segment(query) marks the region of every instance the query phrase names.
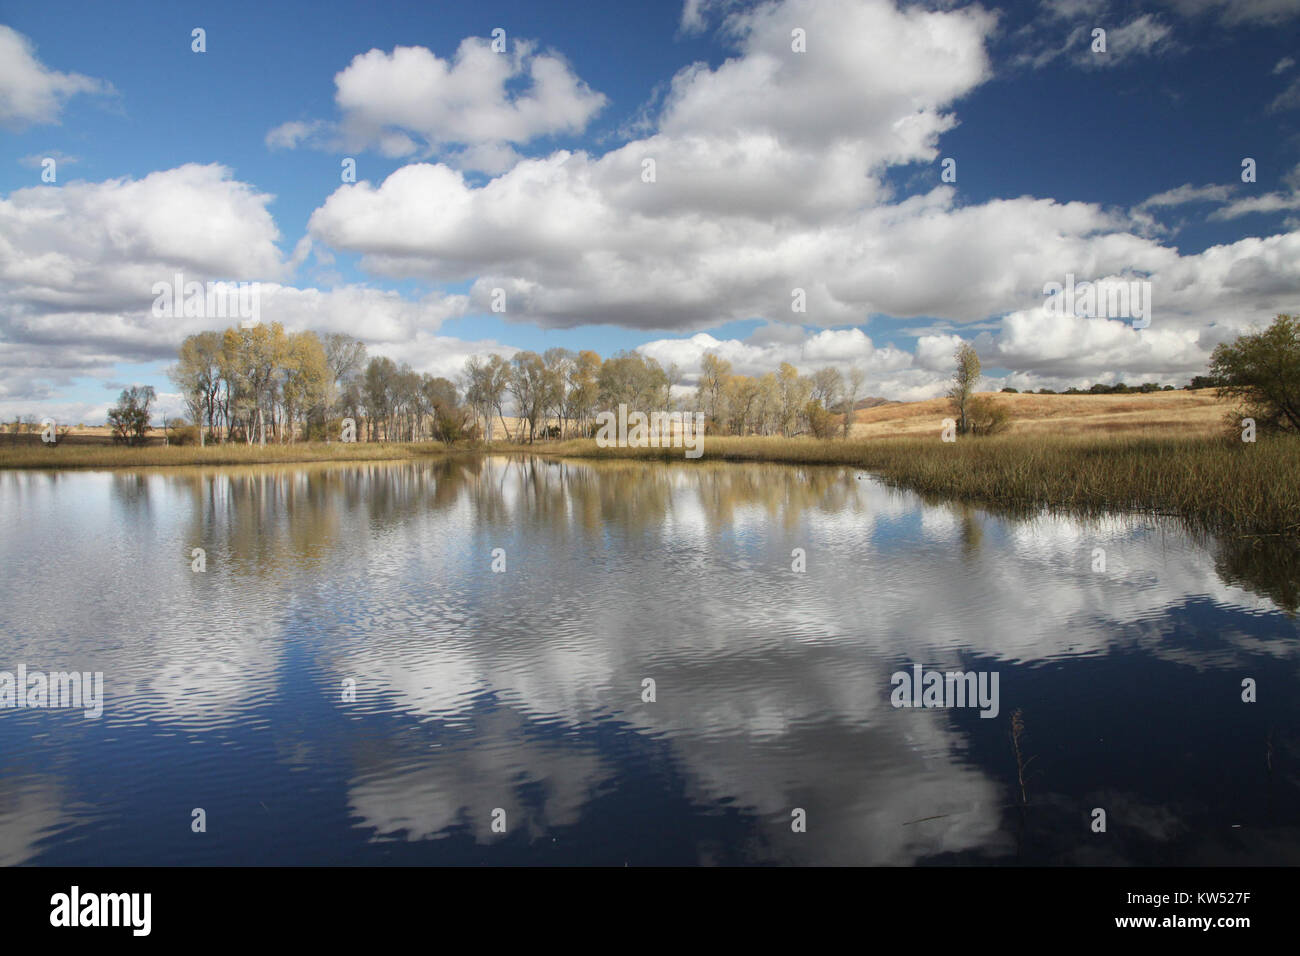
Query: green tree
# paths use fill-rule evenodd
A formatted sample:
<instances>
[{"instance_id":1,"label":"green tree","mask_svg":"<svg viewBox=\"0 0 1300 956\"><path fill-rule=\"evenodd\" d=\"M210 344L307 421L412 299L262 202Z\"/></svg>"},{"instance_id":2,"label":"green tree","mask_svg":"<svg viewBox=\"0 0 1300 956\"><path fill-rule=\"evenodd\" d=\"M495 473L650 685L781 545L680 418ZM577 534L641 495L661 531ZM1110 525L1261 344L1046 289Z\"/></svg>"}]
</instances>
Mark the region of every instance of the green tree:
<instances>
[{"instance_id":1,"label":"green tree","mask_svg":"<svg viewBox=\"0 0 1300 956\"><path fill-rule=\"evenodd\" d=\"M1258 427L1300 432L1300 318L1282 313L1265 329L1241 335L1235 341L1218 345L1211 354L1210 377L1218 386L1220 394L1241 399L1245 402L1247 414L1255 419Z\"/></svg>"}]
</instances>

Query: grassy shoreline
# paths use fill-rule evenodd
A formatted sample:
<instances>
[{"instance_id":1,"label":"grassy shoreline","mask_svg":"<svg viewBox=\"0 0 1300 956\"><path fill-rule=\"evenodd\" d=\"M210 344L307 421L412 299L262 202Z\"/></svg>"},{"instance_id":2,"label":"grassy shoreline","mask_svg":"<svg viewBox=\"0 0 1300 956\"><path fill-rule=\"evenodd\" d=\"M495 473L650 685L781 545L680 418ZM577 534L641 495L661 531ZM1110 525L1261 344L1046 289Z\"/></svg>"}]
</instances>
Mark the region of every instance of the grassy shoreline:
<instances>
[{"instance_id":1,"label":"grassy shoreline","mask_svg":"<svg viewBox=\"0 0 1300 956\"><path fill-rule=\"evenodd\" d=\"M1014 509L1051 508L1089 512L1113 511L1176 515L1212 532L1300 539L1300 438L1282 437L1247 443L1218 436L1119 435L1115 436L1014 434L944 443L935 435L823 441L807 438L707 437L700 461L749 461L792 464L844 465L866 470L898 486L929 495L983 502ZM522 454L564 458L687 461L681 448L599 448L592 439L526 445L498 443L451 449L438 445L344 443L259 446L233 445L172 447L36 446L0 447L0 468L119 468L169 466L403 461L480 454Z\"/></svg>"},{"instance_id":2,"label":"grassy shoreline","mask_svg":"<svg viewBox=\"0 0 1300 956\"><path fill-rule=\"evenodd\" d=\"M937 437L896 437L842 441L803 439L717 437L705 439L703 460L755 461L776 463L844 465L863 469L897 486L923 494L988 503L1012 509L1053 508L1086 512L1112 511L1174 515L1212 532L1300 539L1300 438L1282 437L1250 443L1217 436L1053 436L1014 434L944 443ZM516 446L514 450L571 458L684 460L683 449L636 449L598 448L593 441L571 441L530 449Z\"/></svg>"},{"instance_id":3,"label":"grassy shoreline","mask_svg":"<svg viewBox=\"0 0 1300 956\"><path fill-rule=\"evenodd\" d=\"M313 443L279 445L216 444L203 447L154 445L139 447L96 445L45 446L38 444L0 446L0 469L109 469L114 468L278 464L324 462L370 462L397 461L440 457L451 453L445 446L426 443L416 445L399 443Z\"/></svg>"}]
</instances>

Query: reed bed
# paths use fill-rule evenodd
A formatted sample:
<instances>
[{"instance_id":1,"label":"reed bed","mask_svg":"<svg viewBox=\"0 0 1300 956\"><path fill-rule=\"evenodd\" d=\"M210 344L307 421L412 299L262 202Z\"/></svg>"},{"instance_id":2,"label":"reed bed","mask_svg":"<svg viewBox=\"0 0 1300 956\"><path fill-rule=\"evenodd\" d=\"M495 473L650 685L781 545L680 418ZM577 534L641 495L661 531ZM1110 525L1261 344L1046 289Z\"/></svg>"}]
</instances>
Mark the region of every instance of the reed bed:
<instances>
[{"instance_id":1,"label":"reed bed","mask_svg":"<svg viewBox=\"0 0 1300 956\"><path fill-rule=\"evenodd\" d=\"M935 437L907 436L848 441L769 437L705 437L702 460L737 460L854 466L873 473L894 484L925 494L994 503L1011 508L1056 508L1097 512L1106 510L1178 515L1209 531L1300 537L1300 437L1280 436L1249 443L1218 436L1115 435L1069 436L1013 433L946 443ZM683 448L599 448L593 440L518 446L519 450L582 458L649 458L685 461Z\"/></svg>"},{"instance_id":2,"label":"reed bed","mask_svg":"<svg viewBox=\"0 0 1300 956\"><path fill-rule=\"evenodd\" d=\"M1300 538L1300 437L1266 437L1253 444L1215 435L1119 434L1058 435L1015 433L943 443L936 434L824 441L807 438L705 436L702 460L844 465L866 470L896 485L929 495L986 502L1013 509L1058 508L1090 512L1113 511L1173 514L1213 532ZM477 443L452 450L430 443L306 443L287 445L150 446L58 445L0 446L0 468L112 468L154 466L277 464L299 462L391 461L479 453L520 453L592 459L649 459L689 463L682 448L599 448L593 439L523 445Z\"/></svg>"}]
</instances>

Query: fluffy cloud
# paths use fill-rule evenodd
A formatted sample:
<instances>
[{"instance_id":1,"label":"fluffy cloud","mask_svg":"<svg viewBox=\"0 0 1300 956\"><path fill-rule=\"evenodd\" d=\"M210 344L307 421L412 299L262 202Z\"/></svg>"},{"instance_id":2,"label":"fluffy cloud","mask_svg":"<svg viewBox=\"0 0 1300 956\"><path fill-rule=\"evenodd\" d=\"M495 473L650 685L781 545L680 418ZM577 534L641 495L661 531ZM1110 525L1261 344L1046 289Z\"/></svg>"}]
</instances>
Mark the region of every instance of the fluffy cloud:
<instances>
[{"instance_id":1,"label":"fluffy cloud","mask_svg":"<svg viewBox=\"0 0 1300 956\"><path fill-rule=\"evenodd\" d=\"M285 261L277 245L279 234L266 207L272 197L232 178L228 168L188 165L134 178L18 189L0 202L0 414L32 411L29 402L51 400L57 387L81 378L110 378L118 362L144 363L171 359L184 335L234 324L234 317L153 315L155 282L174 282L178 272L185 282L257 281L261 320L285 324L285 328L348 332L375 343L404 343L466 309L466 298L435 293L416 301L395 293L356 285L324 290L281 284L293 263ZM61 407L68 420L102 418L102 409ZM307 255L303 244L294 258Z\"/></svg>"},{"instance_id":2,"label":"fluffy cloud","mask_svg":"<svg viewBox=\"0 0 1300 956\"><path fill-rule=\"evenodd\" d=\"M107 312L136 303L148 295L153 283L178 271L192 272L194 279L221 278L259 279L279 277L285 268L275 243L280 236L266 207L271 197L231 178L230 171L220 165L188 165L135 179L123 178L97 183L74 181L63 185L18 189L0 202L0 298L9 313L30 314L79 308Z\"/></svg>"},{"instance_id":3,"label":"fluffy cloud","mask_svg":"<svg viewBox=\"0 0 1300 956\"><path fill-rule=\"evenodd\" d=\"M610 319L634 328L690 330L757 316L831 326L859 322L874 314L980 320L1041 300L1043 284L1074 272L1082 278L1165 268L1178 259L1175 251L1123 230L1126 220L1093 204L1023 198L959 207L952 189L945 186L895 204L870 206L806 224L764 210L767 195L750 214L704 215L680 207L673 190L647 183L637 209L610 173L622 151L599 159L568 152L525 162L481 187L471 187L455 170L427 164L404 167L378 186L364 183L342 187L313 215L309 228L318 241L363 254L363 267L391 276L457 281L474 278L470 304L487 309L493 288L505 290L508 317L560 328ZM792 314L792 289L804 289L808 312ZM668 208L649 205L660 194Z\"/></svg>"},{"instance_id":4,"label":"fluffy cloud","mask_svg":"<svg viewBox=\"0 0 1300 956\"><path fill-rule=\"evenodd\" d=\"M64 73L48 68L36 58L34 47L28 39L8 26L0 25L0 125L20 129L31 125L57 123L64 103L77 93L100 94L112 93L112 86L106 82L76 73Z\"/></svg>"},{"instance_id":5,"label":"fluffy cloud","mask_svg":"<svg viewBox=\"0 0 1300 956\"><path fill-rule=\"evenodd\" d=\"M509 358L521 349L492 340L466 340L440 335L418 328L402 338L372 343L369 354L389 357L396 363L406 363L419 371L457 381L464 370L466 360L473 356L496 354ZM450 303L443 308L454 309L454 304Z\"/></svg>"},{"instance_id":6,"label":"fluffy cloud","mask_svg":"<svg viewBox=\"0 0 1300 956\"><path fill-rule=\"evenodd\" d=\"M494 53L489 40L466 37L450 60L443 60L424 47L397 47L389 54L375 48L358 56L335 76L336 102L343 116L337 125L319 121L290 121L267 134L268 146L290 148L303 144L348 150L375 149L390 157L451 152L455 165L494 172L507 168L517 156L509 146L556 134L581 132L607 100L584 84L556 53L538 53L531 42L515 40L511 52Z\"/></svg>"},{"instance_id":7,"label":"fluffy cloud","mask_svg":"<svg viewBox=\"0 0 1300 956\"><path fill-rule=\"evenodd\" d=\"M151 284L182 270L187 278L261 280L264 321L359 334L379 353L448 375L473 351L513 351L501 342L462 342L436 333L445 318L490 310L497 289L505 293L506 319L554 328L606 323L664 333L641 350L692 375L704 351L722 353L737 370L758 375L788 361L806 371L821 365L861 365L889 397L925 397L940 389L960 335L977 341L988 367L1004 366L1020 376L1165 379L1195 370L1229 331L1293 308L1300 288L1300 232L1246 239L1187 256L1158 241L1153 211L1199 202L1229 203L1215 217L1297 208L1285 191L1233 201L1235 187L1186 184L1151 197L1130 210L1027 196L968 204L952 185L899 199L888 174L899 166L937 162L939 137L956 124L955 106L992 75L987 51L996 18L977 7L940 11L876 0L788 0L747 8L705 0L683 10L683 24L718 17L732 56L720 63L687 65L672 78L636 139L602 153L564 150L523 158L514 146L583 127L601 103L557 57L516 41L511 54L493 54L483 40L469 40L447 61L419 47L363 53L336 77L340 122L297 120L270 133L269 144L290 147L341 137L396 155L435 150L443 161L409 163L382 181L342 185L312 213L306 236L286 259L265 195L218 166L186 166L138 179L18 190L0 203L0 358L12 400L81 374L105 375L113 362L167 358L182 335L212 323L155 319L149 312ZM1043 314L1043 283L1064 281L1070 272L1080 281L1117 277L1150 281L1155 299L1152 326L1140 332L1121 320L1056 318ZM311 252L327 268L333 252L359 255L361 268L381 278L465 284L466 295L410 298L318 275L322 289L296 287L291 277ZM911 354L851 328L883 316L921 319ZM1157 51L1169 32L1146 15L1111 31L1111 49ZM1062 33L1104 4L1061 0L1050 8ZM744 341L702 334L726 322L757 318L768 323ZM457 167L500 171L485 181L467 178ZM807 52L791 50L794 29L805 30ZM807 311L791 309L800 289Z\"/></svg>"},{"instance_id":8,"label":"fluffy cloud","mask_svg":"<svg viewBox=\"0 0 1300 956\"><path fill-rule=\"evenodd\" d=\"M682 372L684 384L694 384L704 354L715 354L731 363L735 373L759 376L787 362L805 373L827 365L847 370L852 367L861 367L872 373L896 372L911 366L911 355L891 347L877 348L861 329L821 330L812 333L793 327L794 336L772 336L769 330L763 330L746 340L720 340L707 333L699 333L687 338L672 338L656 340L638 347L637 351L655 359L665 366L675 363Z\"/></svg>"},{"instance_id":9,"label":"fluffy cloud","mask_svg":"<svg viewBox=\"0 0 1300 956\"><path fill-rule=\"evenodd\" d=\"M1105 368L1122 380L1165 380L1173 370L1194 374L1204 367L1208 351L1200 345L1198 332L1194 329L1161 327L1157 321L1149 328L1139 332L1126 322L1112 319L1046 315L1041 309L1014 312L1002 320L1000 334L982 352L984 364L1010 368L1051 379L1076 379L1093 377L1097 368ZM947 364L952 365L950 350Z\"/></svg>"},{"instance_id":10,"label":"fluffy cloud","mask_svg":"<svg viewBox=\"0 0 1300 956\"><path fill-rule=\"evenodd\" d=\"M722 31L739 52L714 70L700 63L676 73L658 128L668 136L712 135L724 127L773 134L787 147L821 147L851 141L860 148L864 173L880 163L932 158L936 136L952 126L955 119L943 109L992 75L983 40L993 29L995 18L978 7L944 13L912 8L901 10L885 0L820 2L787 0L728 17ZM807 53L792 52L792 30L805 30ZM916 63L933 64L933 68L917 70Z\"/></svg>"},{"instance_id":11,"label":"fluffy cloud","mask_svg":"<svg viewBox=\"0 0 1300 956\"><path fill-rule=\"evenodd\" d=\"M946 108L989 76L983 43L994 19L979 9L950 13L898 9L883 0L822 3L793 0L728 16L724 29L738 54L714 69L696 63L674 76L654 134L598 157L565 151L523 162L477 189L444 164L406 166L378 187L363 183L337 190L313 216L309 229L314 238L364 256L364 267L389 276L475 281L474 304L485 306L494 288L506 290L510 316L562 326L609 319L641 328L679 328L789 309L793 287L805 288L811 306L827 324L862 319L859 303L837 299L827 258L861 229L860 213L890 198L880 178L889 164L935 160L938 135L955 123ZM791 50L791 30L806 30L808 53ZM931 71L909 69L918 59L937 64ZM930 201L952 204L946 194Z\"/></svg>"},{"instance_id":12,"label":"fluffy cloud","mask_svg":"<svg viewBox=\"0 0 1300 956\"><path fill-rule=\"evenodd\" d=\"M487 310L497 289L505 294L507 318L555 328L603 322L680 333L642 346L647 353L692 372L702 352L715 349L740 370L761 373L787 360L807 368L809 340L725 341L691 333L747 317L827 327L858 324L878 315L996 323L980 339L1003 360L1044 375L1085 374L1090 364L1167 376L1197 367L1209 353L1204 329L1256 322L1300 291L1300 276L1286 257L1297 236L1248 240L1186 257L1150 238L1149 209L1230 198L1229 187L1185 185L1151 197L1127 215L1095 204L1023 197L963 206L950 186L894 202L882 172L899 163L935 160L937 136L955 122L947 108L988 77L984 47L994 22L981 11L900 10L883 0L789 1L726 15L722 29L737 54L715 68L696 63L674 76L653 129L645 136L601 155L564 151L523 161L480 186L443 164L410 164L381 182L343 185L312 215L308 232L320 243L362 255L363 267L386 277L471 282L470 309ZM1064 281L1069 272L1081 280L1123 276L1152 282L1157 313L1152 330L1104 320L1057 323L1041 313L1043 283ZM919 340L914 363L876 353L836 331L827 363L881 361L901 392L932 387L950 363L955 331ZM1117 30L1119 49L1153 49L1168 28L1147 16ZM791 51L791 30L806 30L807 53ZM1071 335L1080 336L1072 360L1059 354ZM806 296L807 312L791 312L796 288ZM1078 16L1085 6L1061 4L1058 14ZM924 73L908 66L918 61L937 65Z\"/></svg>"}]
</instances>

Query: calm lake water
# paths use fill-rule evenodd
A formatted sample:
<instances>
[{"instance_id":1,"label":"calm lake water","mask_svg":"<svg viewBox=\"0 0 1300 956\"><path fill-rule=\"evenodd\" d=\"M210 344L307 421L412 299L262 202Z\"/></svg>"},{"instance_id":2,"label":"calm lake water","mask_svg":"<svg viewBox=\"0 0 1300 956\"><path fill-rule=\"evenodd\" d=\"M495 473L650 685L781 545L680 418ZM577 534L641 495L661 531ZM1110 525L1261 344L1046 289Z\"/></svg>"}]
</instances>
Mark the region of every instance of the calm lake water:
<instances>
[{"instance_id":1,"label":"calm lake water","mask_svg":"<svg viewBox=\"0 0 1300 956\"><path fill-rule=\"evenodd\" d=\"M0 670L103 672L103 716L39 707L0 710L0 863L9 864L1016 864L1300 864L1300 665L1294 565L1241 539L1200 539L1157 519L1007 516L892 489L855 469L700 463L572 463L493 458L455 463L0 474ZM892 706L891 674L913 668L997 674L998 709ZM1023 795L1011 725L1020 711ZM206 571L192 571L192 548L205 549ZM805 551L806 572L792 571L794 548ZM1094 808L1105 810L1106 832L1093 832ZM1254 680L1257 702L1242 702L1244 680ZM193 832L194 809L203 809L207 832Z\"/></svg>"}]
</instances>

